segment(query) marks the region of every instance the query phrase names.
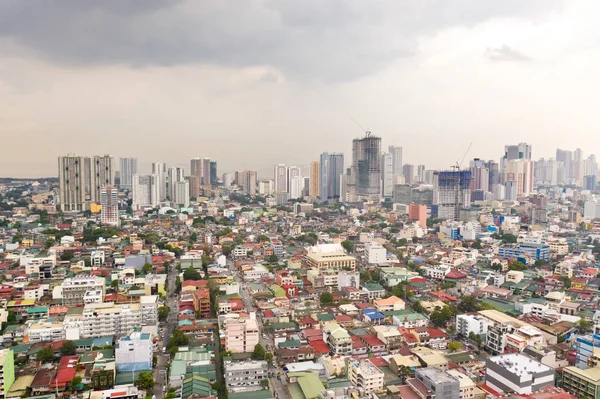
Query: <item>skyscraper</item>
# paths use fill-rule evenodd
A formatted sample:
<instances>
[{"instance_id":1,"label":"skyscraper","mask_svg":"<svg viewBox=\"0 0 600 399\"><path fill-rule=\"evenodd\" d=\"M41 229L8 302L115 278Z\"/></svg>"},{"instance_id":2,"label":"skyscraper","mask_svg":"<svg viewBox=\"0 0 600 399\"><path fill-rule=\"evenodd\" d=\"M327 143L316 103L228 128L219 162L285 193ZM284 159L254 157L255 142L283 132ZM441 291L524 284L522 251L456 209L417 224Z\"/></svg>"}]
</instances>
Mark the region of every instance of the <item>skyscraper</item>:
<instances>
[{"instance_id":1,"label":"skyscraper","mask_svg":"<svg viewBox=\"0 0 600 399\"><path fill-rule=\"evenodd\" d=\"M574 151L573 164L573 182L579 187L583 186L584 166L583 154L582 150L578 148Z\"/></svg>"},{"instance_id":2,"label":"skyscraper","mask_svg":"<svg viewBox=\"0 0 600 399\"><path fill-rule=\"evenodd\" d=\"M101 199L101 187L104 185L114 185L114 173L112 161L114 159L109 155L102 156L93 156L90 162L90 181L89 185L90 189L90 203L100 203Z\"/></svg>"},{"instance_id":3,"label":"skyscraper","mask_svg":"<svg viewBox=\"0 0 600 399\"><path fill-rule=\"evenodd\" d=\"M183 182L185 180L183 168L177 167L169 167L167 175L167 184L168 194L167 196L169 200L174 201L175 197L176 183ZM189 195L189 182L188 184L188 197ZM189 203L189 197L188 200Z\"/></svg>"},{"instance_id":4,"label":"skyscraper","mask_svg":"<svg viewBox=\"0 0 600 399\"><path fill-rule=\"evenodd\" d=\"M532 145L525 143L520 143L517 145L505 145L505 153L504 158L508 160L517 159L531 159L532 149Z\"/></svg>"},{"instance_id":5,"label":"skyscraper","mask_svg":"<svg viewBox=\"0 0 600 399\"><path fill-rule=\"evenodd\" d=\"M101 186L101 222L103 225L108 224L108 225L119 226L120 222L118 206L118 192L117 187L111 186Z\"/></svg>"},{"instance_id":6,"label":"skyscraper","mask_svg":"<svg viewBox=\"0 0 600 399\"><path fill-rule=\"evenodd\" d=\"M302 197L302 195L304 187L304 177L297 175L291 177L290 182L289 199L296 199Z\"/></svg>"},{"instance_id":7,"label":"skyscraper","mask_svg":"<svg viewBox=\"0 0 600 399\"><path fill-rule=\"evenodd\" d=\"M390 153L383 153L381 157L381 170L382 192L382 196L386 198L391 198L393 194L394 177L393 172L393 155Z\"/></svg>"},{"instance_id":8,"label":"skyscraper","mask_svg":"<svg viewBox=\"0 0 600 399\"><path fill-rule=\"evenodd\" d=\"M238 186L242 188L243 193L252 196L256 196L257 175L256 171L249 170L240 171L236 172L236 182Z\"/></svg>"},{"instance_id":9,"label":"skyscraper","mask_svg":"<svg viewBox=\"0 0 600 399\"><path fill-rule=\"evenodd\" d=\"M156 207L160 201L160 180L158 175L145 175L135 174L133 176L132 195L133 193L132 208L135 210L142 210Z\"/></svg>"},{"instance_id":10,"label":"skyscraper","mask_svg":"<svg viewBox=\"0 0 600 399\"><path fill-rule=\"evenodd\" d=\"M403 173L403 160L402 151L403 151L402 147L396 146L389 146L388 151L392 156L392 176L393 180L392 184L399 184Z\"/></svg>"},{"instance_id":11,"label":"skyscraper","mask_svg":"<svg viewBox=\"0 0 600 399\"><path fill-rule=\"evenodd\" d=\"M190 197L189 193L190 191L189 186L189 182L184 180L179 181L175 181L173 184L173 198L171 201L176 205L174 206L179 206L185 208L189 207Z\"/></svg>"},{"instance_id":12,"label":"skyscraper","mask_svg":"<svg viewBox=\"0 0 600 399\"><path fill-rule=\"evenodd\" d=\"M275 193L283 192L287 192L288 188L288 175L287 168L284 164L279 164L274 166L274 178L273 178L275 186Z\"/></svg>"},{"instance_id":13,"label":"skyscraper","mask_svg":"<svg viewBox=\"0 0 600 399\"><path fill-rule=\"evenodd\" d=\"M415 169L414 165L409 164L405 164L404 166L403 164L403 174L404 180L406 184L414 184L415 182Z\"/></svg>"},{"instance_id":14,"label":"skyscraper","mask_svg":"<svg viewBox=\"0 0 600 399\"><path fill-rule=\"evenodd\" d=\"M489 169L487 163L479 158L475 158L475 159L471 161L470 169L472 174L471 191L480 190L487 192L489 191Z\"/></svg>"},{"instance_id":15,"label":"skyscraper","mask_svg":"<svg viewBox=\"0 0 600 399\"><path fill-rule=\"evenodd\" d=\"M290 166L287 170L288 175L287 176L287 182L288 186L287 187L287 192L291 194L291 187L292 185L291 180L296 177L300 177L301 175L301 170L299 167L295 166Z\"/></svg>"},{"instance_id":16,"label":"skyscraper","mask_svg":"<svg viewBox=\"0 0 600 399\"><path fill-rule=\"evenodd\" d=\"M370 201L379 201L381 193L381 138L374 136L368 131L365 137L353 140L353 155L352 170L356 195L356 199Z\"/></svg>"},{"instance_id":17,"label":"skyscraper","mask_svg":"<svg viewBox=\"0 0 600 399\"><path fill-rule=\"evenodd\" d=\"M533 161L526 159L511 159L506 163L504 174L504 182L514 182L517 197L526 196L533 192L533 169L534 171Z\"/></svg>"},{"instance_id":18,"label":"skyscraper","mask_svg":"<svg viewBox=\"0 0 600 399\"><path fill-rule=\"evenodd\" d=\"M120 158L120 188L122 189L131 190L132 186L132 176L137 173L137 158Z\"/></svg>"},{"instance_id":19,"label":"skyscraper","mask_svg":"<svg viewBox=\"0 0 600 399\"><path fill-rule=\"evenodd\" d=\"M471 192L470 188L471 182L471 171L466 171L440 171L434 173L432 215L447 220L458 221L460 218L460 209L469 207L471 200Z\"/></svg>"},{"instance_id":20,"label":"skyscraper","mask_svg":"<svg viewBox=\"0 0 600 399\"><path fill-rule=\"evenodd\" d=\"M203 186L210 186L211 184L211 162L210 158L205 158L203 159L202 160L202 177L201 181Z\"/></svg>"},{"instance_id":21,"label":"skyscraper","mask_svg":"<svg viewBox=\"0 0 600 399\"><path fill-rule=\"evenodd\" d=\"M322 201L339 201L341 196L341 179L344 172L344 157L342 153L322 153L320 157L320 183L319 196Z\"/></svg>"},{"instance_id":22,"label":"skyscraper","mask_svg":"<svg viewBox=\"0 0 600 399\"><path fill-rule=\"evenodd\" d=\"M558 162L557 169L558 170L557 175L558 184L570 184L572 181L573 175L571 167L572 167L573 154L571 151L558 149L556 151L556 161Z\"/></svg>"},{"instance_id":23,"label":"skyscraper","mask_svg":"<svg viewBox=\"0 0 600 399\"><path fill-rule=\"evenodd\" d=\"M152 174L156 176L158 180L157 182L159 193L159 201L164 201L167 197L167 181L166 164L163 162L154 162L152 165Z\"/></svg>"},{"instance_id":24,"label":"skyscraper","mask_svg":"<svg viewBox=\"0 0 600 399\"><path fill-rule=\"evenodd\" d=\"M210 182L211 186L215 187L218 185L217 172L217 162L215 161L211 161L210 164Z\"/></svg>"},{"instance_id":25,"label":"skyscraper","mask_svg":"<svg viewBox=\"0 0 600 399\"><path fill-rule=\"evenodd\" d=\"M202 176L202 160L199 158L194 158L190 160L190 174L189 181L190 193L190 197L195 199L200 196L201 192Z\"/></svg>"},{"instance_id":26,"label":"skyscraper","mask_svg":"<svg viewBox=\"0 0 600 399\"><path fill-rule=\"evenodd\" d=\"M309 196L313 198L319 197L320 193L320 162L315 161L310 163L309 180Z\"/></svg>"},{"instance_id":27,"label":"skyscraper","mask_svg":"<svg viewBox=\"0 0 600 399\"><path fill-rule=\"evenodd\" d=\"M62 156L58 158L59 186L59 201L61 210L66 212L73 211L83 211L88 209L89 205L86 200L86 196L84 180L84 158L79 156L71 155L66 156Z\"/></svg>"}]
</instances>

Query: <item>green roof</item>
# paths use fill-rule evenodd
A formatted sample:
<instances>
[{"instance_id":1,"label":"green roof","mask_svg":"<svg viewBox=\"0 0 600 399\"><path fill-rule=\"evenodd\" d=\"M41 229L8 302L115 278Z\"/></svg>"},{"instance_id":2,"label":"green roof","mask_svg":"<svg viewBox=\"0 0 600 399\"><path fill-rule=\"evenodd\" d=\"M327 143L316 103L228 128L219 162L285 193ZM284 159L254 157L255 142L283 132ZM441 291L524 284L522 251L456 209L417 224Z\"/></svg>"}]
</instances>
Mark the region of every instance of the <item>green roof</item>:
<instances>
[{"instance_id":1,"label":"green roof","mask_svg":"<svg viewBox=\"0 0 600 399\"><path fill-rule=\"evenodd\" d=\"M272 391L267 390L257 390L259 391L241 392L228 392L228 399L273 399Z\"/></svg>"},{"instance_id":2,"label":"green roof","mask_svg":"<svg viewBox=\"0 0 600 399\"><path fill-rule=\"evenodd\" d=\"M499 311L513 315L520 315L521 313L516 310L514 306L514 301L506 301L498 299L490 298L486 298L481 301Z\"/></svg>"},{"instance_id":3,"label":"green roof","mask_svg":"<svg viewBox=\"0 0 600 399\"><path fill-rule=\"evenodd\" d=\"M361 286L369 291L380 291L385 289L379 284L377 283L366 283Z\"/></svg>"},{"instance_id":4,"label":"green roof","mask_svg":"<svg viewBox=\"0 0 600 399\"><path fill-rule=\"evenodd\" d=\"M28 308L27 311L28 314L37 313L47 313L48 311L48 307L35 307L31 308Z\"/></svg>"},{"instance_id":5,"label":"green roof","mask_svg":"<svg viewBox=\"0 0 600 399\"><path fill-rule=\"evenodd\" d=\"M297 332L298 328L298 327L296 323L292 322L285 322L281 323L276 323L272 324L269 328L271 331L288 329L292 329Z\"/></svg>"},{"instance_id":6,"label":"green roof","mask_svg":"<svg viewBox=\"0 0 600 399\"><path fill-rule=\"evenodd\" d=\"M300 340L287 340L278 344L279 348L285 348L296 347L300 347L301 345L301 344Z\"/></svg>"},{"instance_id":7,"label":"green roof","mask_svg":"<svg viewBox=\"0 0 600 399\"><path fill-rule=\"evenodd\" d=\"M216 392L211 388L211 384L209 379L199 376L194 376L184 380L182 388L182 399L196 394L202 396L200 397L216 396Z\"/></svg>"},{"instance_id":8,"label":"green roof","mask_svg":"<svg viewBox=\"0 0 600 399\"><path fill-rule=\"evenodd\" d=\"M322 322L332 321L336 319L335 318L333 314L327 313L322 313L317 315L317 321Z\"/></svg>"},{"instance_id":9,"label":"green roof","mask_svg":"<svg viewBox=\"0 0 600 399\"><path fill-rule=\"evenodd\" d=\"M288 373L288 377L296 377L300 388L305 398L310 399L318 397L320 393L324 391L325 389L317 374L310 372L298 372L296 373Z\"/></svg>"},{"instance_id":10,"label":"green roof","mask_svg":"<svg viewBox=\"0 0 600 399\"><path fill-rule=\"evenodd\" d=\"M31 347L33 345L31 344L22 344L11 347L11 348L15 354L23 353L27 353Z\"/></svg>"}]
</instances>

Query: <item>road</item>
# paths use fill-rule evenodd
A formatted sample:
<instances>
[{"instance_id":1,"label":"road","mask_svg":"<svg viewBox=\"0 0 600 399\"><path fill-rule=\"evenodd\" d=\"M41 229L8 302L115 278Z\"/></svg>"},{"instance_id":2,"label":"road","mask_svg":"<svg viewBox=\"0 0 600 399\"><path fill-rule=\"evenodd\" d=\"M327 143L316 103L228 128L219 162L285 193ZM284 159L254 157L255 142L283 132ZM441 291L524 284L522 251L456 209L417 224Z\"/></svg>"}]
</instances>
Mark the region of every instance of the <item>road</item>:
<instances>
[{"instance_id":1,"label":"road","mask_svg":"<svg viewBox=\"0 0 600 399\"><path fill-rule=\"evenodd\" d=\"M164 325L162 340L159 345L159 351L157 354L157 365L153 372L155 386L153 390L154 397L157 399L163 398L168 388L168 379L167 370L170 359L170 354L161 352L163 347L167 347L172 333L177 329L178 317L178 295L175 295L175 289L177 273L176 261L170 266L167 278L167 296L166 305L170 310L168 318Z\"/></svg>"},{"instance_id":2,"label":"road","mask_svg":"<svg viewBox=\"0 0 600 399\"><path fill-rule=\"evenodd\" d=\"M249 294L247 287L240 274L234 267L233 262L228 261L228 265L236 281L240 286L240 295L248 312L256 312L257 317L256 318L259 331L259 343L266 349L274 353L274 342L272 337L263 324L262 320L254 303ZM283 378L283 373L281 369L278 365L276 359L274 358L274 365L269 365L269 388L274 394L275 398L280 399L290 398L290 396L283 383L278 377Z\"/></svg>"}]
</instances>

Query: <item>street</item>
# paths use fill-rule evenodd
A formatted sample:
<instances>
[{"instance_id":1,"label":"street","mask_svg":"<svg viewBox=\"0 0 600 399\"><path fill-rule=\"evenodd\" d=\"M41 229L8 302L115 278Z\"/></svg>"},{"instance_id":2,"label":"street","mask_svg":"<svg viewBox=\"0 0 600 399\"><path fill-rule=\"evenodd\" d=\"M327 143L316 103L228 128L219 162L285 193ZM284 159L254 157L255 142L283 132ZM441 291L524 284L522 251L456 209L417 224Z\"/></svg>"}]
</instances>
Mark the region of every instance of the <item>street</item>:
<instances>
[{"instance_id":1,"label":"street","mask_svg":"<svg viewBox=\"0 0 600 399\"><path fill-rule=\"evenodd\" d=\"M172 333L177 329L178 315L178 297L175 293L176 279L178 273L176 267L177 262L174 262L169 268L167 279L167 294L166 305L170 310L167 320L164 324L164 331L161 342L159 344L159 349L157 355L157 366L154 368L153 373L155 384L153 391L154 397L157 399L163 398L168 390L168 381L167 368L170 358L170 353L163 353L162 349L167 347Z\"/></svg>"}]
</instances>

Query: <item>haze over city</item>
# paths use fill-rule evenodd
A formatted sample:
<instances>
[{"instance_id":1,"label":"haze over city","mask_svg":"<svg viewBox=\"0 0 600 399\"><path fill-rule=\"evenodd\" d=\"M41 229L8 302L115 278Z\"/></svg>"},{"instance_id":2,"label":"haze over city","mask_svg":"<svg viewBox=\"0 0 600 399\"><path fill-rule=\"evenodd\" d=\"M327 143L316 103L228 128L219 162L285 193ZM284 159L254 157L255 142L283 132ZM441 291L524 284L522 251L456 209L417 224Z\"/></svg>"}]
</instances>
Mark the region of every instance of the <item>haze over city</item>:
<instances>
[{"instance_id":1,"label":"haze over city","mask_svg":"<svg viewBox=\"0 0 600 399\"><path fill-rule=\"evenodd\" d=\"M266 178L272 173L272 165L283 162L306 168L322 151L350 153L352 139L363 135L350 117L383 139L383 145L402 145L405 162L434 169L447 168L461 158L471 141L470 156L498 160L504 143L528 142L534 146L534 158L554 156L556 147L582 148L586 153L596 153L600 145L596 99L600 81L595 72L600 66L600 34L595 17L600 6L597 2L518 1L338 2L307 1L249 2L200 1L42 2L5 1L0 4L0 136L4 150L0 162L0 176L24 177L57 176L56 157L70 153L139 157L141 171L148 171L152 161L161 160L170 164L187 165L191 157L208 157L219 161L220 172L251 168Z\"/></svg>"}]
</instances>

